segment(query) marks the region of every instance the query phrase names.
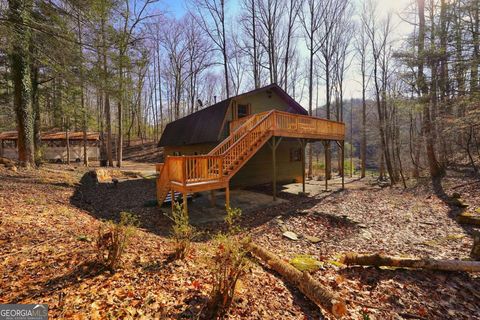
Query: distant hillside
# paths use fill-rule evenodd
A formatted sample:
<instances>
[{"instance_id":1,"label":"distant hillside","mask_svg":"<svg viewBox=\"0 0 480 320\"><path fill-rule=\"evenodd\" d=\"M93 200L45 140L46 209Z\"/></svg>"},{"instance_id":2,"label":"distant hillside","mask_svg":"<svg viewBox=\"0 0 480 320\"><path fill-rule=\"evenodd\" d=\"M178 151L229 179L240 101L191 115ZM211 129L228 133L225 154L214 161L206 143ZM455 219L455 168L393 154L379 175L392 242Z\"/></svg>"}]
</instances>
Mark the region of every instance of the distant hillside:
<instances>
[{"instance_id":1,"label":"distant hillside","mask_svg":"<svg viewBox=\"0 0 480 320\"><path fill-rule=\"evenodd\" d=\"M350 144L352 133L353 134L354 157L359 157L360 155L361 132L362 118L362 99L353 99L351 100L344 100L343 105L343 121L346 126L346 142ZM375 106L373 100L367 100L367 151L367 167L375 166L377 162L377 152L379 145L377 140L378 134L376 123L377 123L377 116ZM319 117L326 118L326 106L324 105L313 111L313 115ZM337 115L335 103L332 103L331 108L331 120L337 120ZM346 154L347 158L351 153L347 149Z\"/></svg>"}]
</instances>

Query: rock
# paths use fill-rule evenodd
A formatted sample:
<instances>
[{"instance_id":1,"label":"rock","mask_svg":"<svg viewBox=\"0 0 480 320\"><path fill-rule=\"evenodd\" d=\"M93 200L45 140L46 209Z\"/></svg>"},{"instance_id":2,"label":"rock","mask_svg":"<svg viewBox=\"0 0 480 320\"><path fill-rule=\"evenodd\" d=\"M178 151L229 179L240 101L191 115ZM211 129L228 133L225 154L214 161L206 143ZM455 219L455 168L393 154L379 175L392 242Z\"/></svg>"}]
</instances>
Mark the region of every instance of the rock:
<instances>
[{"instance_id":1,"label":"rock","mask_svg":"<svg viewBox=\"0 0 480 320\"><path fill-rule=\"evenodd\" d=\"M451 205L456 206L462 208L467 208L469 205L464 202L461 198L451 198L448 200L448 204Z\"/></svg>"},{"instance_id":2,"label":"rock","mask_svg":"<svg viewBox=\"0 0 480 320\"><path fill-rule=\"evenodd\" d=\"M360 228L365 229L367 228L367 225L359 223L356 225Z\"/></svg>"},{"instance_id":3,"label":"rock","mask_svg":"<svg viewBox=\"0 0 480 320\"><path fill-rule=\"evenodd\" d=\"M295 240L293 241L299 240L298 235L296 233L289 231L284 231L282 235L287 238L291 240Z\"/></svg>"},{"instance_id":4,"label":"rock","mask_svg":"<svg viewBox=\"0 0 480 320\"><path fill-rule=\"evenodd\" d=\"M368 240L372 240L373 238L372 234L368 231L363 231L362 235L361 233L361 237L362 237Z\"/></svg>"},{"instance_id":5,"label":"rock","mask_svg":"<svg viewBox=\"0 0 480 320\"><path fill-rule=\"evenodd\" d=\"M477 231L472 234L474 242L473 245L470 255L470 257L474 260L480 261L480 232Z\"/></svg>"},{"instance_id":6,"label":"rock","mask_svg":"<svg viewBox=\"0 0 480 320\"><path fill-rule=\"evenodd\" d=\"M456 198L457 199L461 198L461 195L458 193L456 192L452 194L451 197L452 198Z\"/></svg>"},{"instance_id":7,"label":"rock","mask_svg":"<svg viewBox=\"0 0 480 320\"><path fill-rule=\"evenodd\" d=\"M302 236L307 240L312 243L317 243L321 241L321 239L317 237L313 236L306 235Z\"/></svg>"},{"instance_id":8,"label":"rock","mask_svg":"<svg viewBox=\"0 0 480 320\"><path fill-rule=\"evenodd\" d=\"M306 271L310 272L315 271L323 267L323 262L319 261L313 257L308 255L298 255L289 261L289 263L299 270L303 272Z\"/></svg>"},{"instance_id":9,"label":"rock","mask_svg":"<svg viewBox=\"0 0 480 320\"><path fill-rule=\"evenodd\" d=\"M281 216L277 216L275 219L275 222L280 225L284 224L284 222L285 221L281 220Z\"/></svg>"},{"instance_id":10,"label":"rock","mask_svg":"<svg viewBox=\"0 0 480 320\"><path fill-rule=\"evenodd\" d=\"M289 231L287 227L283 224L279 224L279 227L283 234L284 233Z\"/></svg>"}]
</instances>

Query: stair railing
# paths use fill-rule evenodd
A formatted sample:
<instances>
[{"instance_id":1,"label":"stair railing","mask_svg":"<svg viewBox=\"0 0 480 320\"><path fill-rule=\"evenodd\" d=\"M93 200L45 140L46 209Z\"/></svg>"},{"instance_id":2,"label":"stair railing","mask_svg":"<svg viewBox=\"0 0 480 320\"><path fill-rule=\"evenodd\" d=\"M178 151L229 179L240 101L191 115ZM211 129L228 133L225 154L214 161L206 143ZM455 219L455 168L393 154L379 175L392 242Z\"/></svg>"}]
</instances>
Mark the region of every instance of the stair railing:
<instances>
[{"instance_id":1,"label":"stair railing","mask_svg":"<svg viewBox=\"0 0 480 320\"><path fill-rule=\"evenodd\" d=\"M239 139L254 126L266 116L269 112L264 112L256 114L251 116L242 124L236 128L234 132L230 132L232 133L218 145L207 154L210 155L218 155L222 154L234 143Z\"/></svg>"},{"instance_id":2,"label":"stair railing","mask_svg":"<svg viewBox=\"0 0 480 320\"><path fill-rule=\"evenodd\" d=\"M254 126L235 142L222 154L223 158L223 172L228 171L229 167L237 161L242 156L248 156L248 150L256 144L267 132L272 130L275 122L275 114L273 109L267 113L262 119L261 121L257 122Z\"/></svg>"}]
</instances>

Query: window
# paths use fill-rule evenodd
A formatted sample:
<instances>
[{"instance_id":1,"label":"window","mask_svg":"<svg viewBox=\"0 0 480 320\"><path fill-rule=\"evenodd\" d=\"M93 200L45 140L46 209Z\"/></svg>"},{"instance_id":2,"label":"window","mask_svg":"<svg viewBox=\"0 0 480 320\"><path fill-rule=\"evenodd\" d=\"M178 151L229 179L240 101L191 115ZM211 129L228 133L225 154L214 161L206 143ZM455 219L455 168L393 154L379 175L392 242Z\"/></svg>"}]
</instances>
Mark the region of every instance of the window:
<instances>
[{"instance_id":1,"label":"window","mask_svg":"<svg viewBox=\"0 0 480 320\"><path fill-rule=\"evenodd\" d=\"M290 161L293 162L302 161L302 149L300 148L291 148L290 151Z\"/></svg>"},{"instance_id":2,"label":"window","mask_svg":"<svg viewBox=\"0 0 480 320\"><path fill-rule=\"evenodd\" d=\"M246 104L239 104L237 107L237 115L238 119L249 115L250 113L250 105Z\"/></svg>"}]
</instances>

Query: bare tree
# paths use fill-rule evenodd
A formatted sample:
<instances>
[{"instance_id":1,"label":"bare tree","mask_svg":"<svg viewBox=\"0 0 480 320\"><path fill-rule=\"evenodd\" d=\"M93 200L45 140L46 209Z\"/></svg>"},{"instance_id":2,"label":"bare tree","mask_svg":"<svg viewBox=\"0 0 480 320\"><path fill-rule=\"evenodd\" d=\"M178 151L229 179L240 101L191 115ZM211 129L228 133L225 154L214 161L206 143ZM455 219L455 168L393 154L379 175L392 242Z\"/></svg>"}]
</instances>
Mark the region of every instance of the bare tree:
<instances>
[{"instance_id":1,"label":"bare tree","mask_svg":"<svg viewBox=\"0 0 480 320\"><path fill-rule=\"evenodd\" d=\"M193 16L199 25L210 38L221 53L223 60L225 87L227 99L230 96L229 85L228 54L226 30L225 0L191 0L196 10L192 10L199 14Z\"/></svg>"},{"instance_id":2,"label":"bare tree","mask_svg":"<svg viewBox=\"0 0 480 320\"><path fill-rule=\"evenodd\" d=\"M366 27L364 23L360 23L359 28L360 28L359 32L355 34L355 49L358 60L359 60L361 77L362 93L362 116L361 139L361 148L360 152L361 164L361 178L365 178L366 168L366 152L367 146L366 123L366 108L367 110L366 101L366 92L369 78L368 73L367 66L368 44L368 40L366 32ZM361 15L364 16L367 14L365 4L363 4L362 9Z\"/></svg>"}]
</instances>

